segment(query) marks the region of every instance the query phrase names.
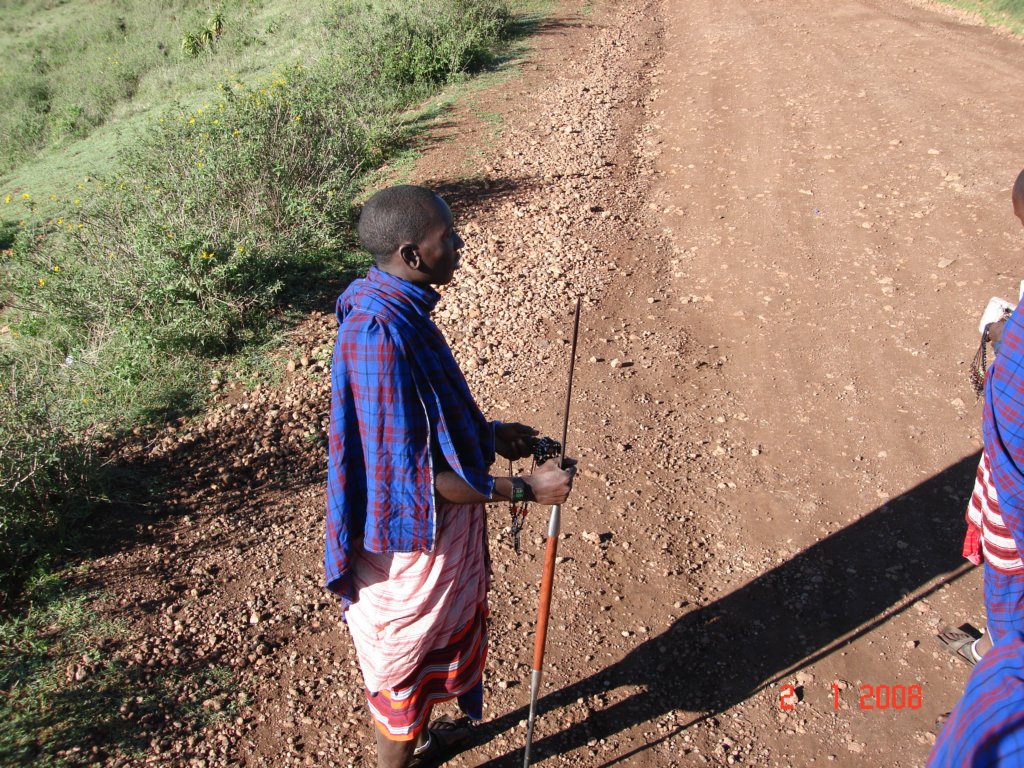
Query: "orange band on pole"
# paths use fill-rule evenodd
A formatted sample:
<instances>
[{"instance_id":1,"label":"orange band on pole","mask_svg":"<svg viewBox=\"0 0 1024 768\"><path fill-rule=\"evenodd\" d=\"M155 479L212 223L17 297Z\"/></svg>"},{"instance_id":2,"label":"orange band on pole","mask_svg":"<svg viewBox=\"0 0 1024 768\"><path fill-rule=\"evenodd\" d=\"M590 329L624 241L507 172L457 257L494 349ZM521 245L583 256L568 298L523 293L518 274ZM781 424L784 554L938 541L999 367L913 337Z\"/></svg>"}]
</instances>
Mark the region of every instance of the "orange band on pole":
<instances>
[{"instance_id":1,"label":"orange band on pole","mask_svg":"<svg viewBox=\"0 0 1024 768\"><path fill-rule=\"evenodd\" d=\"M557 549L557 536L548 537L541 584L537 626L535 633L535 642L533 666L533 670L538 671L542 670L545 652L546 636L551 604Z\"/></svg>"}]
</instances>

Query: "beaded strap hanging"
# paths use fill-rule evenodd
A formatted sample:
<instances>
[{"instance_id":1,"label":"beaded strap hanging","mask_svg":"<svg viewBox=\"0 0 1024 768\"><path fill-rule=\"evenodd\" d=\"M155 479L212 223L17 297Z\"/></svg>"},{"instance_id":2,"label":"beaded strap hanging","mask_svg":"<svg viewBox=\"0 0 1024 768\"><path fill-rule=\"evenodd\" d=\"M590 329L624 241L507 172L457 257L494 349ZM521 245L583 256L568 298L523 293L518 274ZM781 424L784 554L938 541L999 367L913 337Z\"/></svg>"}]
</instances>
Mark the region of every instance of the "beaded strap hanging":
<instances>
[{"instance_id":1,"label":"beaded strap hanging","mask_svg":"<svg viewBox=\"0 0 1024 768\"><path fill-rule=\"evenodd\" d=\"M535 468L549 460L558 458L561 453L561 445L558 441L548 437L533 438L531 447L532 453L531 475ZM509 506L511 519L511 530L515 552L519 555L521 546L521 533L523 529L528 511L528 505L525 499L518 502L510 502ZM513 476L512 465L513 461L509 460L509 473Z\"/></svg>"},{"instance_id":2,"label":"beaded strap hanging","mask_svg":"<svg viewBox=\"0 0 1024 768\"><path fill-rule=\"evenodd\" d=\"M986 325L982 333L979 347L971 363L969 373L969 379L976 396L980 398L983 394L987 368L987 345L989 341L989 325Z\"/></svg>"}]
</instances>

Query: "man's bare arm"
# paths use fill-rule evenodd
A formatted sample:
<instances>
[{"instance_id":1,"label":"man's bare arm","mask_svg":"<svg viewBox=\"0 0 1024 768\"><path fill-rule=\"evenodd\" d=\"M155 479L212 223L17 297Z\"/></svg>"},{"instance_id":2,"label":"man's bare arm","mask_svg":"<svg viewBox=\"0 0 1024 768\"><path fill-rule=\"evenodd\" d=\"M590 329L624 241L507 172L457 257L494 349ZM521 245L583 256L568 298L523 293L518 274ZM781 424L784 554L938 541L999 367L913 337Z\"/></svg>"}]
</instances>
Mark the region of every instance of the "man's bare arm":
<instances>
[{"instance_id":1,"label":"man's bare arm","mask_svg":"<svg viewBox=\"0 0 1024 768\"><path fill-rule=\"evenodd\" d=\"M544 504L563 504L572 489L573 479L576 471L574 459L567 458L565 462L566 466L565 470L557 468L556 462L548 462L538 467L534 474L522 476L526 486L526 500ZM454 471L448 470L439 473L435 479L436 492L444 499L453 503L492 503L510 500L512 493L512 479L506 476L495 477L494 492L490 499L475 490Z\"/></svg>"}]
</instances>

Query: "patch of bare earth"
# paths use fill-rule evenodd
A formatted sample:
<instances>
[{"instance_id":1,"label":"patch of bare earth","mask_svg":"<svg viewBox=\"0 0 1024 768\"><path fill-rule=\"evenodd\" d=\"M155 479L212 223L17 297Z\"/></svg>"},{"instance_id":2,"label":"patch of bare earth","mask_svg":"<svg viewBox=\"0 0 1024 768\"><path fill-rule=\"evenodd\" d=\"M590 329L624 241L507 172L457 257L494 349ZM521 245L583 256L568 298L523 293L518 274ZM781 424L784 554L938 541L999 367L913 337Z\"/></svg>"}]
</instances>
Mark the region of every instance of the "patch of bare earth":
<instances>
[{"instance_id":1,"label":"patch of bare earth","mask_svg":"<svg viewBox=\"0 0 1024 768\"><path fill-rule=\"evenodd\" d=\"M979 573L960 578L961 519L979 449L979 411L965 381L977 315L992 293L1012 298L1019 275L1006 189L1018 167L1014 97L1020 79L1019 44L913 7L871 2L699 1L682 5L651 2L565 5L544 24L522 73L443 116L412 176L442 190L456 212L467 245L463 269L436 312L476 395L490 417L525 421L558 436L573 296L585 296L570 450L584 467L564 516L535 761L571 765L922 765L937 715L952 706L967 674L931 640L940 621L983 623ZM374 765L355 656L333 600L320 586L332 308L327 305L294 333L289 374L281 386L227 390L204 420L178 424L125 453L123 464L141 484L159 484L158 503L125 521L126 547L95 562L88 578L112 594L103 610L131 626L117 650L143 686L199 670L230 670L234 683L200 693L183 684L162 711L124 712L150 739L144 762L166 765ZM505 508L489 512L495 574L486 722L476 743L449 762L457 766L520 766L545 509L531 511L521 556L512 551ZM204 731L192 734L174 712L189 701L211 715Z\"/></svg>"}]
</instances>

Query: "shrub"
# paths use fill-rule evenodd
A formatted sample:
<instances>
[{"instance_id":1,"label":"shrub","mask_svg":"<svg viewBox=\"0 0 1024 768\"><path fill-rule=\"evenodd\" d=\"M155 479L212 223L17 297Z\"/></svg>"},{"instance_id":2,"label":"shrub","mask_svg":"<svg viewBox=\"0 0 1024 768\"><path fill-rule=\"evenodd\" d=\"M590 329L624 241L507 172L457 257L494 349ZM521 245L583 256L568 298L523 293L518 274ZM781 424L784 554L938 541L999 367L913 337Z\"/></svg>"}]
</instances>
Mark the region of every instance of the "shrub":
<instances>
[{"instance_id":1,"label":"shrub","mask_svg":"<svg viewBox=\"0 0 1024 768\"><path fill-rule=\"evenodd\" d=\"M328 266L351 240L349 205L362 174L379 164L398 134L392 114L343 98L351 87L337 81L337 71L327 68L311 72L293 69L261 88L223 87L221 98L195 110L172 112L124 152L120 171L105 182L98 195L76 216L22 229L17 238L14 279L16 294L31 297L36 310L22 317L21 332L48 340L64 355L108 344L126 324L150 340L155 353L223 354L259 337L279 293L294 275L311 265Z\"/></svg>"},{"instance_id":2,"label":"shrub","mask_svg":"<svg viewBox=\"0 0 1024 768\"><path fill-rule=\"evenodd\" d=\"M491 62L497 46L507 35L511 27L512 12L504 0L429 0L413 7L404 3L384 3L378 13L366 13L361 4L344 2L334 10L332 27L340 37L348 58L360 68L364 77L388 87L421 88L448 83L465 74L478 71Z\"/></svg>"},{"instance_id":3,"label":"shrub","mask_svg":"<svg viewBox=\"0 0 1024 768\"><path fill-rule=\"evenodd\" d=\"M87 514L100 490L93 471L89 443L69 430L66 416L59 408L60 392L54 392L55 375L3 351L0 355L0 367L5 383L0 393L2 400L0 427L0 606L4 605L34 561L61 540L66 540L75 523Z\"/></svg>"}]
</instances>

